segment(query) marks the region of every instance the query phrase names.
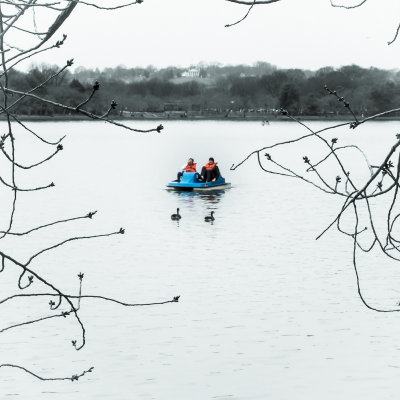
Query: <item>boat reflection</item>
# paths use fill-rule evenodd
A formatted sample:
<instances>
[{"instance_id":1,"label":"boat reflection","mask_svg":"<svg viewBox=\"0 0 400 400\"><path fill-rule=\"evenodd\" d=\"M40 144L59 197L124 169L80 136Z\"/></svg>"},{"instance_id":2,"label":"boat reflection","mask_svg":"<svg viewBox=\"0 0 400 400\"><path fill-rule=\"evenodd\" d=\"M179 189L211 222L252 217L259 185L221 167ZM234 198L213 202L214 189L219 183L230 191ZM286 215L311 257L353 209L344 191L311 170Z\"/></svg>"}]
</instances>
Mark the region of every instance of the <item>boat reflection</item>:
<instances>
[{"instance_id":1,"label":"boat reflection","mask_svg":"<svg viewBox=\"0 0 400 400\"><path fill-rule=\"evenodd\" d=\"M220 202L225 196L225 190L217 190L205 193L203 192L176 191L170 192L170 193L175 196L181 201L188 203L202 201L208 204L216 204Z\"/></svg>"}]
</instances>

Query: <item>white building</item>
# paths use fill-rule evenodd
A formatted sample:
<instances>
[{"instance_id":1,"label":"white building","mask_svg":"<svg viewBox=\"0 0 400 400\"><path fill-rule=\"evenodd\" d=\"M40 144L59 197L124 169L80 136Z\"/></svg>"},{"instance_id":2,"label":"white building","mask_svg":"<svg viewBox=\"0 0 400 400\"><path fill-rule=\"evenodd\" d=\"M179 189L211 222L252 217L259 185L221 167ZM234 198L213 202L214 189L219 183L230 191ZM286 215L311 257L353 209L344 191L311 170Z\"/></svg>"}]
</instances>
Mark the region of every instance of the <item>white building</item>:
<instances>
[{"instance_id":1,"label":"white building","mask_svg":"<svg viewBox=\"0 0 400 400\"><path fill-rule=\"evenodd\" d=\"M182 73L182 77L199 77L200 75L200 70L197 68L190 68L190 69L185 71Z\"/></svg>"}]
</instances>

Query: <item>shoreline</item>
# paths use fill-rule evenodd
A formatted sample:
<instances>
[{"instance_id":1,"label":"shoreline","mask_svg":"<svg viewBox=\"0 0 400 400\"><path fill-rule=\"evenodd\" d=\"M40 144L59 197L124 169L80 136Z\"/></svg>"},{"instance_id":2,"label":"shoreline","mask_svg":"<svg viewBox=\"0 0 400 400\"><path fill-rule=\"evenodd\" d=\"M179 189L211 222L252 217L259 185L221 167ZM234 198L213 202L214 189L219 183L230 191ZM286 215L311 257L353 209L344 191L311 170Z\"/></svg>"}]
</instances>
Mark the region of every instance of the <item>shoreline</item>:
<instances>
[{"instance_id":1,"label":"shoreline","mask_svg":"<svg viewBox=\"0 0 400 400\"><path fill-rule=\"evenodd\" d=\"M290 120L287 116L279 115L246 115L246 117L240 116L226 116L222 114L198 115L189 115L179 114L174 115L163 113L140 113L140 116L116 116L110 119L120 122L123 121L152 121L156 120L163 121L232 121L240 122L259 121L269 123L275 121L281 121L296 122ZM16 116L20 121L36 122L76 121L102 121L89 118L83 115L60 115L49 116L33 115L24 115ZM334 121L351 122L355 120L347 116L313 116L301 115L293 117L301 121ZM400 121L400 116L385 116L378 117L372 120L396 121ZM0 121L6 121L6 118L1 117Z\"/></svg>"}]
</instances>

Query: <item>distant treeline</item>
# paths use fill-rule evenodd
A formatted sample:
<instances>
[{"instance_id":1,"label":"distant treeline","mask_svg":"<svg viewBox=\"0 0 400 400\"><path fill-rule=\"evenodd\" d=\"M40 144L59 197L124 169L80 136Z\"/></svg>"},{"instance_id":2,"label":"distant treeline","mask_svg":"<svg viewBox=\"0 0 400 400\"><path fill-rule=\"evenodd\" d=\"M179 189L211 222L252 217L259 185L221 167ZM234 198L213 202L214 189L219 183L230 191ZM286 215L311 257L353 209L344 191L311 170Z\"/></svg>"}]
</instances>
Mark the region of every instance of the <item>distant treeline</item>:
<instances>
[{"instance_id":1,"label":"distant treeline","mask_svg":"<svg viewBox=\"0 0 400 400\"><path fill-rule=\"evenodd\" d=\"M36 95L75 107L89 96L95 80L100 83L100 89L89 103L85 106L88 111L99 114L107 110L111 101L114 100L119 104L115 112L127 115L132 112L168 112L181 111L201 113L228 113L232 111L271 113L282 107L293 114L315 116L344 115L348 112L338 100L324 89L325 85L347 100L355 114L367 116L400 106L400 72L360 67L356 65L344 66L340 68L326 67L313 71L294 69L279 69L267 63L260 62L252 66L242 65L233 66L207 65L192 67L189 71L175 67L157 69L153 67L141 68L128 68L122 67L108 68L103 71L77 68L73 74L67 71L51 80L45 85L34 91ZM40 84L54 74L59 68L46 65L32 67L28 72L14 71L9 78L9 87L21 91L27 91ZM49 115L71 113L60 108L41 103L30 96L19 103L18 113L30 115Z\"/></svg>"}]
</instances>

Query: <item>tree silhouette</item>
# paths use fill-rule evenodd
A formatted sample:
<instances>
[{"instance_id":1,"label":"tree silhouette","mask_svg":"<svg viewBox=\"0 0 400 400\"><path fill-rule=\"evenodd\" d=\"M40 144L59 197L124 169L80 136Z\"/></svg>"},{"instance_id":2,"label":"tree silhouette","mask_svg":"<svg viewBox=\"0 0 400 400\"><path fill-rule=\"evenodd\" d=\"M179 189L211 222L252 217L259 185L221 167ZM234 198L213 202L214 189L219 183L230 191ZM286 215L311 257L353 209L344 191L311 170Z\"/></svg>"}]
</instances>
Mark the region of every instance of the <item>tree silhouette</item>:
<instances>
[{"instance_id":1,"label":"tree silhouette","mask_svg":"<svg viewBox=\"0 0 400 400\"><path fill-rule=\"evenodd\" d=\"M400 302L388 306L372 305L366 299L361 290L361 280L357 260L358 252L370 253L376 247L388 260L400 261L400 239L397 235L398 223L400 219L398 193L400 185L400 153L396 154L400 144L400 133L394 134L393 144L381 161L372 165L365 152L355 144L340 146L336 137L326 138L334 130L344 126L355 129L361 125L377 118L398 113L400 109L393 104L392 108L364 118L365 105L360 103L359 118L348 100L348 96L356 87L354 83L362 70L356 66L348 66L337 71L341 81L345 80L344 88L337 88L332 79L324 85L326 93L348 112L353 121L328 126L319 130L313 130L310 125L292 116L290 110L281 107L281 114L303 126L308 133L279 143L274 143L252 152L237 164L233 164L231 169L235 170L252 157L256 157L260 167L264 172L301 180L312 185L322 192L333 195L342 200L342 204L337 215L325 230L317 238L321 237L325 232L335 226L338 231L351 239L353 243L353 261L359 297L367 308L380 312L400 312ZM306 167L307 176L274 157L272 152L295 143L309 142L310 140L319 143L326 152L315 161L307 154L302 157ZM374 89L372 94L375 100L375 105L379 108L383 106L385 96L394 99L393 82L386 82L384 90ZM342 154L348 151L354 151L363 156L363 165L357 164L352 172ZM265 1L226 0L230 2L251 6L243 20L247 17L253 6L285 0ZM363 0L352 6L337 4L330 0L331 6L349 9L363 6L368 0ZM359 169L365 169L369 178L359 181L352 174ZM348 218L349 212L354 219L352 231L344 227L343 220ZM384 230L378 229L382 222L373 207L378 202L378 210L384 213ZM361 207L364 206L368 219L366 227L360 226L362 217ZM393 39L387 43L392 44L397 38L400 28L399 24ZM283 95L280 101L287 106L289 96ZM330 70L322 70L320 75L331 74ZM370 237L365 241L366 232L370 233ZM329 163L332 168L323 168ZM310 147L303 146L305 151Z\"/></svg>"},{"instance_id":2,"label":"tree silhouette","mask_svg":"<svg viewBox=\"0 0 400 400\"><path fill-rule=\"evenodd\" d=\"M335 130L346 126L353 130L372 120L398 112L400 107L360 119L354 112L349 101L335 91L325 85L326 95L335 99L352 116L352 121L329 125L322 129L314 130L310 123L304 122L291 115L289 111L282 108L281 114L301 125L307 131L304 135L293 137L288 140L271 144L253 151L237 164L232 165L231 169L235 170L253 157L257 158L258 165L264 172L303 181L324 193L335 196L340 202L338 214L317 238L318 239L330 229L336 228L339 232L352 240L353 250L353 265L355 270L358 293L364 305L369 309L380 312L400 312L399 304L375 305L367 301L362 291L361 278L359 271L358 257L360 252L369 253L378 249L382 255L393 261L400 261L400 239L397 234L400 217L398 193L400 186L400 154L397 150L400 146L400 134L393 134L393 144L382 159L376 163L371 163L368 156L357 144L341 145L335 135ZM300 168L297 160L286 160L279 150L296 144L306 154L298 157L303 160L304 168ZM357 160L360 155L362 161L354 163L353 159ZM312 150L315 156L309 155ZM367 219L362 217L367 214Z\"/></svg>"},{"instance_id":3,"label":"tree silhouette","mask_svg":"<svg viewBox=\"0 0 400 400\"><path fill-rule=\"evenodd\" d=\"M288 110L292 113L294 114L298 114L299 112L299 92L295 85L291 84L292 83L287 83L282 87L279 99L280 104L283 108Z\"/></svg>"},{"instance_id":4,"label":"tree silhouette","mask_svg":"<svg viewBox=\"0 0 400 400\"><path fill-rule=\"evenodd\" d=\"M34 199L29 209L20 208L20 201L24 195L34 196L37 191L50 190L56 185L52 182L26 187L20 184L20 173L41 166L58 155L64 148L62 143L64 136L54 140L46 138L19 119L18 112L26 101L34 102L42 108L41 112L46 113L46 108L54 108L113 124L135 133L161 133L162 125L146 130L134 129L110 118L117 106L117 102L110 99L108 106L98 115L88 108L102 86L97 82L93 82L86 94L77 80L72 86L78 88L81 98L73 104L66 104L48 97L49 88L58 84L66 72L73 64L73 60L68 60L62 68L34 68L24 86L20 84L16 67L42 53L59 49L67 38L66 34L50 43L53 37L75 9L78 3L104 9L114 9L141 3L141 0L118 5L114 7L101 7L93 3L75 0L53 2L36 0L11 0L0 3L0 48L1 58L0 87L1 96L0 113L5 122L6 128L0 139L0 149L2 157L2 168L0 173L2 210L7 216L1 220L0 237L0 277L5 280L9 271L18 271L17 278L13 283L14 293L0 298L0 306L5 307L17 299L23 300L31 304L36 299L48 304L48 315L35 318L22 316L20 321L9 323L2 321L1 333L27 326L31 329L43 321L51 319L59 319L60 323L72 317L80 329L80 337L72 339L72 346L77 350L83 349L86 342L86 332L84 320L80 317L81 299L98 299L119 304L128 307L173 303L178 302L179 296L175 296L172 300L143 304L136 304L99 295L84 294L82 284L84 277L84 272L78 274L78 290L75 294L68 293L40 272L40 268L32 266L42 255L73 242L125 234L124 228L118 228L111 232L89 235L76 235L44 245L41 249L35 251L23 262L19 251L10 251L9 242L29 238L32 233L54 227L61 227L79 220L93 220L97 211L86 212L79 216L68 218L62 218L18 231L14 229L16 216L22 217L34 211ZM30 135L47 150L47 156L28 164L20 155L20 144L24 142L26 135ZM0 364L0 368L13 368L21 370L41 380L77 380L94 369L92 367L68 377L44 377L24 366L5 362ZM38 21L51 21L40 27ZM16 134L16 126L20 130Z\"/></svg>"}]
</instances>

